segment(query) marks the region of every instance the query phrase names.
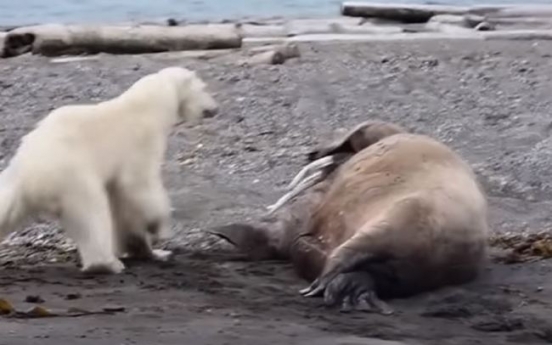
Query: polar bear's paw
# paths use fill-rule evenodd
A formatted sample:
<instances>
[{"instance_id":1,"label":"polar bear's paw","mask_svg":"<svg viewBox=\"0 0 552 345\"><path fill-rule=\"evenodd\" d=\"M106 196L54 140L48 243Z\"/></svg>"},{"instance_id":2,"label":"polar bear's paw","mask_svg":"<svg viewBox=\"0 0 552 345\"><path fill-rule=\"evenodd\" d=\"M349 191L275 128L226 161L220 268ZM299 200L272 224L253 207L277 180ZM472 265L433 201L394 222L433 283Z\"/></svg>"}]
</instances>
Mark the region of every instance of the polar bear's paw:
<instances>
[{"instance_id":1,"label":"polar bear's paw","mask_svg":"<svg viewBox=\"0 0 552 345\"><path fill-rule=\"evenodd\" d=\"M152 256L154 260L159 261L166 262L170 260L173 256L173 252L171 251L159 249L155 249L153 250L152 251Z\"/></svg>"},{"instance_id":2,"label":"polar bear's paw","mask_svg":"<svg viewBox=\"0 0 552 345\"><path fill-rule=\"evenodd\" d=\"M86 274L96 275L101 274L118 274L122 272L125 268L124 264L120 260L116 259L109 262L94 262L82 267L81 271Z\"/></svg>"}]
</instances>

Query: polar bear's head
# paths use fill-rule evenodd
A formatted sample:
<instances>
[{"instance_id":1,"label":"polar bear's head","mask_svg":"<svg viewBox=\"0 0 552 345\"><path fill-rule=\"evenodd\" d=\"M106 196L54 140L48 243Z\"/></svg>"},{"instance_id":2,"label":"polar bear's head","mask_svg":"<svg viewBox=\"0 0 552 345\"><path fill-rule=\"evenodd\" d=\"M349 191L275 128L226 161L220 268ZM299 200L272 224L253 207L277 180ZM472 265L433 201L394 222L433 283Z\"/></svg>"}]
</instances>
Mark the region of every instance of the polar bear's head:
<instances>
[{"instance_id":1,"label":"polar bear's head","mask_svg":"<svg viewBox=\"0 0 552 345\"><path fill-rule=\"evenodd\" d=\"M203 118L212 117L218 112L218 104L208 90L205 82L193 71L180 67L169 67L161 70L159 74L163 75L168 81L172 83L175 89L178 102L178 110L179 120L183 122L195 122Z\"/></svg>"}]
</instances>

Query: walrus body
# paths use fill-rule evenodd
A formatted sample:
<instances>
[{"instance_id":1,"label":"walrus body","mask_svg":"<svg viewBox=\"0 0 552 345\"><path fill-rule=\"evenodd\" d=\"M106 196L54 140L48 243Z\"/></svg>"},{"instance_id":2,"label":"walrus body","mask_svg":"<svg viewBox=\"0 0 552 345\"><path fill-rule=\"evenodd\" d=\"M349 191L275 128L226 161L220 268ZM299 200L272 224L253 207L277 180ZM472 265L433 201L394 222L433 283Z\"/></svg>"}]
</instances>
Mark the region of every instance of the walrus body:
<instances>
[{"instance_id":1,"label":"walrus body","mask_svg":"<svg viewBox=\"0 0 552 345\"><path fill-rule=\"evenodd\" d=\"M342 140L312 153L311 160L330 155L339 155L338 167L329 171L321 181L276 214L275 220L256 226L235 223L213 231L257 259L281 257L291 260L302 277L314 282L301 293L307 296L324 295L327 304L331 305L341 302L345 308L375 308L384 313L391 310L377 298L405 297L444 286L469 282L477 276L486 256L487 222L487 208L486 199L470 167L455 153L445 145L427 136L407 133L392 124L370 122L359 126Z\"/></svg>"}]
</instances>

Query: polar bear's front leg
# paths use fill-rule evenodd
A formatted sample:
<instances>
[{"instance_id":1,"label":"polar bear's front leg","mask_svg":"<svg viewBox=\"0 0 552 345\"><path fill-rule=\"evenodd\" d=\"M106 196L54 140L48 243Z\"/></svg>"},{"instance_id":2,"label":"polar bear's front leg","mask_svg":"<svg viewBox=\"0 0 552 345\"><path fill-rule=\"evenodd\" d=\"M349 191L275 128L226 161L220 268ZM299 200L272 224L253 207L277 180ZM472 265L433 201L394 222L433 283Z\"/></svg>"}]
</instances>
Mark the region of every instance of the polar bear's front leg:
<instances>
[{"instance_id":1,"label":"polar bear's front leg","mask_svg":"<svg viewBox=\"0 0 552 345\"><path fill-rule=\"evenodd\" d=\"M130 232L124 232L119 235L121 257L141 260L145 260L168 261L172 256L172 252L167 250L155 249L152 248L151 240L147 234L137 234Z\"/></svg>"},{"instance_id":2,"label":"polar bear's front leg","mask_svg":"<svg viewBox=\"0 0 552 345\"><path fill-rule=\"evenodd\" d=\"M110 273L114 274L122 272L124 268L123 263L116 257L112 219L107 195L103 188L92 183L75 183L69 188L70 194L64 196L63 201L61 219L62 226L70 237L76 242L81 259L82 271L86 273L97 274Z\"/></svg>"},{"instance_id":3,"label":"polar bear's front leg","mask_svg":"<svg viewBox=\"0 0 552 345\"><path fill-rule=\"evenodd\" d=\"M129 257L141 259L151 259L165 261L169 259L172 252L164 250L154 250L151 242L169 238L171 234L170 221L170 201L167 193L163 186L160 178L145 180L142 184L135 180L131 183L119 185L113 199L114 216L118 225L117 230L121 251L125 252Z\"/></svg>"}]
</instances>

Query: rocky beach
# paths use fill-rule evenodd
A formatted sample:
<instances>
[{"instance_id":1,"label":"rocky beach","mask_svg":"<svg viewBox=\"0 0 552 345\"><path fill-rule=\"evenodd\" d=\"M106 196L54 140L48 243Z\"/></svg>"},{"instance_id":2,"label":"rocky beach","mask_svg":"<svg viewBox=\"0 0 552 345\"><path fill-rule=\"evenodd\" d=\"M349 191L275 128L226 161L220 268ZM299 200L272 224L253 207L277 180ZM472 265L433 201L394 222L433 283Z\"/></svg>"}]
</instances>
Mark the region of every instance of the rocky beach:
<instances>
[{"instance_id":1,"label":"rocky beach","mask_svg":"<svg viewBox=\"0 0 552 345\"><path fill-rule=\"evenodd\" d=\"M130 263L127 271L119 276L89 279L78 272L75 250L56 225L46 220L31 224L6 239L0 248L0 297L21 311L41 305L50 313L8 313L0 322L0 345L45 344L253 344L270 341L277 344L539 344L552 342L552 265L549 260L552 195L552 44L548 17L532 15L494 18L487 13L435 14L422 23L378 23L358 17L341 17L329 20L227 24L240 32L240 44L237 48L180 50L137 54L45 54L32 48L36 41L17 45L21 54L0 60L0 168L4 168L22 138L49 111L64 104L97 102L117 95L143 75L174 64L193 68L209 83L222 107L219 115L198 126L178 128L172 136L164 169L165 179L173 201L176 237L164 245L178 253L170 264ZM288 264L280 262L253 263L242 260L227 246L203 232L210 227L260 216L284 191L285 186L304 164L309 149L340 129L347 129L368 118L395 122L415 132L429 134L452 146L473 166L489 198L495 252L484 276L474 283L389 303L399 312L392 316L357 313L345 314L323 308L320 300L302 298L297 291L307 284L297 278ZM474 28L485 21L491 30Z\"/></svg>"}]
</instances>

